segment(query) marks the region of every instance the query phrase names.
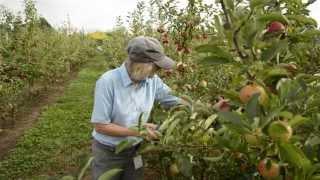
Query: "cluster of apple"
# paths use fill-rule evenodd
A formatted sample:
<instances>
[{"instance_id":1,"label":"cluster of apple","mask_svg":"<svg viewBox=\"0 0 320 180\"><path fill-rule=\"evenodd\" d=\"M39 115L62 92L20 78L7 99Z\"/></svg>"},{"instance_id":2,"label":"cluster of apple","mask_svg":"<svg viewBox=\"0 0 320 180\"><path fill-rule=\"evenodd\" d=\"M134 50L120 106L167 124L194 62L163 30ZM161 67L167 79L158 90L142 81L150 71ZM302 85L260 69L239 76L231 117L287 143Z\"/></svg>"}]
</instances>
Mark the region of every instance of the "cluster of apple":
<instances>
[{"instance_id":1,"label":"cluster of apple","mask_svg":"<svg viewBox=\"0 0 320 180\"><path fill-rule=\"evenodd\" d=\"M181 52L187 54L191 53L191 48L189 47L187 47L184 45L185 44L178 41L175 41L176 49L176 51Z\"/></svg>"},{"instance_id":2,"label":"cluster of apple","mask_svg":"<svg viewBox=\"0 0 320 180\"><path fill-rule=\"evenodd\" d=\"M194 38L198 40L207 40L208 38L208 34L206 33L205 32L196 34L196 35L188 33L187 31L182 31L184 32L178 32L174 38L173 36L174 43L176 47L176 51L180 53L189 54L191 53L192 49L189 47L188 46L186 42L189 38L190 39ZM161 25L157 28L157 32L161 34L160 39L163 45L164 44L166 47L169 43L169 34L167 29L162 25ZM192 26L194 24L191 24L188 26Z\"/></svg>"},{"instance_id":3,"label":"cluster of apple","mask_svg":"<svg viewBox=\"0 0 320 180\"><path fill-rule=\"evenodd\" d=\"M169 35L167 30L162 26L161 26L157 28L157 32L159 32L161 34L160 39L163 45L167 46L169 43ZM191 48L189 47L185 47L181 42L176 40L175 43L176 47L176 51L186 53L184 54L189 54L191 52ZM181 37L186 38L187 36L187 34L185 33L181 33L180 35Z\"/></svg>"},{"instance_id":4,"label":"cluster of apple","mask_svg":"<svg viewBox=\"0 0 320 180\"><path fill-rule=\"evenodd\" d=\"M289 124L285 118L284 120L280 120L274 121L270 124L267 131L270 138L275 141L287 142L291 139L293 132L292 128ZM259 99L259 103L264 106L268 100L268 96L264 88L257 84L253 83L245 86L241 89L239 94L240 100L244 103L248 103L254 94L260 94ZM280 173L280 167L278 163L268 158L263 158L259 163L257 167L259 174L263 177L267 179L279 177ZM249 144L254 146L259 145L260 141L260 137L262 136L262 130L258 128L253 134L245 134L245 138L248 143ZM281 130L279 133L279 128Z\"/></svg>"},{"instance_id":5,"label":"cluster of apple","mask_svg":"<svg viewBox=\"0 0 320 180\"><path fill-rule=\"evenodd\" d=\"M167 45L169 42L169 38L167 30L165 29L163 25L159 26L157 29L157 33L158 31L161 35L160 40L161 38L161 42L165 45Z\"/></svg>"}]
</instances>

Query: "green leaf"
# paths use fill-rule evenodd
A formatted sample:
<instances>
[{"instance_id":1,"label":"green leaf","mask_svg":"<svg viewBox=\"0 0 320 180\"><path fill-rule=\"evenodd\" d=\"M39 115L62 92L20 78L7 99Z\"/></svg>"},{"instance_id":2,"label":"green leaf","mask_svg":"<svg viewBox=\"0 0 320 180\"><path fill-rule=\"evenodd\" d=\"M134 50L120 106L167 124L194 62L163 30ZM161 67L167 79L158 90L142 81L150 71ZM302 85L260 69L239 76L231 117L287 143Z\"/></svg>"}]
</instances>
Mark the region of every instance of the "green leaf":
<instances>
[{"instance_id":1,"label":"green leaf","mask_svg":"<svg viewBox=\"0 0 320 180\"><path fill-rule=\"evenodd\" d=\"M300 125L308 121L309 119L300 115L296 115L298 116L294 116L291 120L290 118L289 124L293 127L299 126Z\"/></svg>"},{"instance_id":2,"label":"green leaf","mask_svg":"<svg viewBox=\"0 0 320 180\"><path fill-rule=\"evenodd\" d=\"M187 112L185 111L176 111L172 116L164 121L159 128L159 130L160 132L165 130L169 127L170 123L174 121L176 118L181 116L184 117L182 116L187 116Z\"/></svg>"},{"instance_id":3,"label":"green leaf","mask_svg":"<svg viewBox=\"0 0 320 180\"><path fill-rule=\"evenodd\" d=\"M200 53L209 53L209 56L206 57L201 60L205 63L222 64L231 62L233 59L232 55L224 49L214 44L205 44L207 45L202 45L197 47L196 50Z\"/></svg>"},{"instance_id":4,"label":"green leaf","mask_svg":"<svg viewBox=\"0 0 320 180\"><path fill-rule=\"evenodd\" d=\"M320 180L320 171L319 173L320 167L320 163L316 163L312 165L312 169L310 170L309 175L311 175L313 176L309 179L315 178L317 178L313 180Z\"/></svg>"},{"instance_id":5,"label":"green leaf","mask_svg":"<svg viewBox=\"0 0 320 180\"><path fill-rule=\"evenodd\" d=\"M258 17L258 21L260 21L262 23L268 23L274 21L279 21L285 24L289 24L289 20L283 15L279 13L271 13L269 14L263 14L262 16Z\"/></svg>"},{"instance_id":6,"label":"green leaf","mask_svg":"<svg viewBox=\"0 0 320 180\"><path fill-rule=\"evenodd\" d=\"M316 38L320 36L320 31L315 29L310 29L312 30L305 30L303 33L299 32L291 33L288 35L290 39L290 41L295 42L293 43L304 42L309 43L309 42L314 40Z\"/></svg>"},{"instance_id":7,"label":"green leaf","mask_svg":"<svg viewBox=\"0 0 320 180\"><path fill-rule=\"evenodd\" d=\"M212 49L211 49L210 53L212 53L212 55L213 55L224 58L228 59L232 59L233 57L230 53L225 50L225 48L221 48L221 47L216 46Z\"/></svg>"},{"instance_id":8,"label":"green leaf","mask_svg":"<svg viewBox=\"0 0 320 180\"><path fill-rule=\"evenodd\" d=\"M298 98L298 94L302 91L302 89L299 83L295 80L287 80L282 83L279 89L279 96L282 102L287 102L285 103L291 102L295 100Z\"/></svg>"},{"instance_id":9,"label":"green leaf","mask_svg":"<svg viewBox=\"0 0 320 180\"><path fill-rule=\"evenodd\" d=\"M279 146L280 154L283 159L288 162L295 166L295 167L303 170L303 174L307 174L311 169L312 168L311 163L310 161L300 149L293 145L289 143L285 143L283 142L278 144Z\"/></svg>"},{"instance_id":10,"label":"green leaf","mask_svg":"<svg viewBox=\"0 0 320 180\"><path fill-rule=\"evenodd\" d=\"M124 170L116 168L114 169L112 169L106 172L99 177L98 180L113 180L111 179L122 171Z\"/></svg>"},{"instance_id":11,"label":"green leaf","mask_svg":"<svg viewBox=\"0 0 320 180\"><path fill-rule=\"evenodd\" d=\"M82 169L78 177L78 180L82 180L83 177L86 171L91 164L91 163L94 158L92 157L90 157L86 164Z\"/></svg>"},{"instance_id":12,"label":"green leaf","mask_svg":"<svg viewBox=\"0 0 320 180\"><path fill-rule=\"evenodd\" d=\"M250 8L252 9L260 6L261 7L267 4L267 2L268 4L270 0L251 0L250 3Z\"/></svg>"},{"instance_id":13,"label":"green leaf","mask_svg":"<svg viewBox=\"0 0 320 180\"><path fill-rule=\"evenodd\" d=\"M190 158L188 156L182 155L184 156L179 156L177 160L178 165L180 170L183 175L187 177L191 177L192 175L192 170L193 166L191 162L190 163Z\"/></svg>"},{"instance_id":14,"label":"green leaf","mask_svg":"<svg viewBox=\"0 0 320 180\"><path fill-rule=\"evenodd\" d=\"M307 140L307 144L311 145L312 146L320 145L320 138L317 136L313 136L315 137L312 137Z\"/></svg>"},{"instance_id":15,"label":"green leaf","mask_svg":"<svg viewBox=\"0 0 320 180\"><path fill-rule=\"evenodd\" d=\"M290 20L293 20L297 22L302 25L302 24L305 25L310 25L317 26L317 21L314 19L310 17L308 17L304 15L289 15L286 17Z\"/></svg>"},{"instance_id":16,"label":"green leaf","mask_svg":"<svg viewBox=\"0 0 320 180\"><path fill-rule=\"evenodd\" d=\"M272 44L272 46L262 52L261 57L262 60L265 61L270 61L272 59L279 53L283 50L287 48L288 44L289 43L285 40L281 40L283 41L276 42Z\"/></svg>"},{"instance_id":17,"label":"green leaf","mask_svg":"<svg viewBox=\"0 0 320 180\"><path fill-rule=\"evenodd\" d=\"M286 118L284 119L289 119L293 118L293 114L291 112L285 111L283 111L279 113L279 117Z\"/></svg>"},{"instance_id":18,"label":"green leaf","mask_svg":"<svg viewBox=\"0 0 320 180\"><path fill-rule=\"evenodd\" d=\"M214 114L210 116L205 120L204 127L204 129L208 129L211 125L216 119L218 116L219 115Z\"/></svg>"},{"instance_id":19,"label":"green leaf","mask_svg":"<svg viewBox=\"0 0 320 180\"><path fill-rule=\"evenodd\" d=\"M169 126L166 132L166 136L170 136L171 135L173 131L177 126L181 120L180 118L176 119L169 125Z\"/></svg>"},{"instance_id":20,"label":"green leaf","mask_svg":"<svg viewBox=\"0 0 320 180\"><path fill-rule=\"evenodd\" d=\"M194 49L198 52L201 53L209 53L213 51L213 49L214 49L218 46L215 44L205 44L203 45L198 46Z\"/></svg>"},{"instance_id":21,"label":"green leaf","mask_svg":"<svg viewBox=\"0 0 320 180\"><path fill-rule=\"evenodd\" d=\"M320 175L313 175L310 180L320 180Z\"/></svg>"},{"instance_id":22,"label":"green leaf","mask_svg":"<svg viewBox=\"0 0 320 180\"><path fill-rule=\"evenodd\" d=\"M161 150L161 148L153 144L146 144L146 145L140 148L139 149L139 153L143 154L144 153L154 152L160 150Z\"/></svg>"},{"instance_id":23,"label":"green leaf","mask_svg":"<svg viewBox=\"0 0 320 180\"><path fill-rule=\"evenodd\" d=\"M222 121L223 119L223 124L228 127L228 128L237 132L241 134L249 133L250 131L248 127L251 127L247 125L246 125L239 114L235 112L219 112L218 114L221 119Z\"/></svg>"},{"instance_id":24,"label":"green leaf","mask_svg":"<svg viewBox=\"0 0 320 180\"><path fill-rule=\"evenodd\" d=\"M266 127L275 117L278 117L280 112L282 111L283 107L280 107L275 109L270 113L269 113L267 117L262 119L263 121L261 123L261 127L262 129Z\"/></svg>"},{"instance_id":25,"label":"green leaf","mask_svg":"<svg viewBox=\"0 0 320 180\"><path fill-rule=\"evenodd\" d=\"M231 149L231 144L230 146L231 141L230 143L229 139L227 139L221 136L216 136L215 139L217 142L217 144L220 148L224 148Z\"/></svg>"},{"instance_id":26,"label":"green leaf","mask_svg":"<svg viewBox=\"0 0 320 180\"><path fill-rule=\"evenodd\" d=\"M213 157L204 157L202 158L206 161L213 162L217 162L223 159L224 155L224 154L219 155L221 156Z\"/></svg>"},{"instance_id":27,"label":"green leaf","mask_svg":"<svg viewBox=\"0 0 320 180\"><path fill-rule=\"evenodd\" d=\"M258 30L251 30L251 32L249 32L245 39L246 39L247 44L250 48L251 47L255 44L257 35L258 34ZM251 28L253 28L252 26Z\"/></svg>"},{"instance_id":28,"label":"green leaf","mask_svg":"<svg viewBox=\"0 0 320 180\"><path fill-rule=\"evenodd\" d=\"M59 180L75 180L75 178L73 176L69 175L68 176L64 176Z\"/></svg>"},{"instance_id":29,"label":"green leaf","mask_svg":"<svg viewBox=\"0 0 320 180\"><path fill-rule=\"evenodd\" d=\"M247 104L245 108L245 111L249 118L251 120L253 120L254 117L257 117L260 111L259 98L260 94L256 93L258 94L254 94L251 98ZM252 122L254 121L252 121L250 121Z\"/></svg>"},{"instance_id":30,"label":"green leaf","mask_svg":"<svg viewBox=\"0 0 320 180\"><path fill-rule=\"evenodd\" d=\"M239 97L239 92L238 92L234 90L222 90L222 94L233 102L240 106L241 103L242 105L242 103Z\"/></svg>"},{"instance_id":31,"label":"green leaf","mask_svg":"<svg viewBox=\"0 0 320 180\"><path fill-rule=\"evenodd\" d=\"M215 21L214 25L217 31L218 36L220 37L224 37L224 30L221 24L221 23L220 19L218 15L214 15L214 23Z\"/></svg>"},{"instance_id":32,"label":"green leaf","mask_svg":"<svg viewBox=\"0 0 320 180\"><path fill-rule=\"evenodd\" d=\"M225 1L228 8L229 9L233 11L234 9L234 1L232 0L227 0Z\"/></svg>"},{"instance_id":33,"label":"green leaf","mask_svg":"<svg viewBox=\"0 0 320 180\"><path fill-rule=\"evenodd\" d=\"M128 139L121 141L116 147L115 153L117 154L130 147L136 142L136 140Z\"/></svg>"},{"instance_id":34,"label":"green leaf","mask_svg":"<svg viewBox=\"0 0 320 180\"><path fill-rule=\"evenodd\" d=\"M202 63L211 65L220 64L226 64L232 62L232 61L233 60L229 59L226 58L213 55L211 56L206 57L201 60L202 62Z\"/></svg>"},{"instance_id":35,"label":"green leaf","mask_svg":"<svg viewBox=\"0 0 320 180\"><path fill-rule=\"evenodd\" d=\"M278 67L275 67L267 71L265 79L275 78L279 78L288 77L289 75L288 71L286 69Z\"/></svg>"}]
</instances>

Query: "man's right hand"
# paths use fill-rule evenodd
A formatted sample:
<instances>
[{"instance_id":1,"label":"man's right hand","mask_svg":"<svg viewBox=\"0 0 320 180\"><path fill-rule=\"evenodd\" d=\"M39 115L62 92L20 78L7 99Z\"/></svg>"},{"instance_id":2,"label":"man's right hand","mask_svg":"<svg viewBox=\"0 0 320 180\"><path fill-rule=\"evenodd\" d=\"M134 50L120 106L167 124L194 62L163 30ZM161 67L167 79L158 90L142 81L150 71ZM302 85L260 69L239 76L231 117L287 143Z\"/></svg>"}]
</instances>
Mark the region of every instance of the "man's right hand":
<instances>
[{"instance_id":1,"label":"man's right hand","mask_svg":"<svg viewBox=\"0 0 320 180\"><path fill-rule=\"evenodd\" d=\"M108 124L102 124L96 123L95 125L95 129L97 132L111 136L121 137L134 136L141 136L147 139L148 140L154 140L159 139L159 133L156 129L157 125L155 124L150 123L146 123L144 127L146 128L146 129L145 133L142 134L141 132L124 127L112 123Z\"/></svg>"},{"instance_id":2,"label":"man's right hand","mask_svg":"<svg viewBox=\"0 0 320 180\"><path fill-rule=\"evenodd\" d=\"M145 127L147 132L146 139L149 140L154 140L159 139L159 133L157 133L157 125L155 124L150 123L146 123L145 125L144 123L144 127Z\"/></svg>"},{"instance_id":3,"label":"man's right hand","mask_svg":"<svg viewBox=\"0 0 320 180\"><path fill-rule=\"evenodd\" d=\"M147 136L146 139L149 140L154 140L159 139L159 137L156 132L157 131L150 128L146 128L147 132Z\"/></svg>"},{"instance_id":4,"label":"man's right hand","mask_svg":"<svg viewBox=\"0 0 320 180\"><path fill-rule=\"evenodd\" d=\"M153 130L157 130L157 126L159 126L157 124L149 123L145 123L144 126L145 128L149 128Z\"/></svg>"}]
</instances>

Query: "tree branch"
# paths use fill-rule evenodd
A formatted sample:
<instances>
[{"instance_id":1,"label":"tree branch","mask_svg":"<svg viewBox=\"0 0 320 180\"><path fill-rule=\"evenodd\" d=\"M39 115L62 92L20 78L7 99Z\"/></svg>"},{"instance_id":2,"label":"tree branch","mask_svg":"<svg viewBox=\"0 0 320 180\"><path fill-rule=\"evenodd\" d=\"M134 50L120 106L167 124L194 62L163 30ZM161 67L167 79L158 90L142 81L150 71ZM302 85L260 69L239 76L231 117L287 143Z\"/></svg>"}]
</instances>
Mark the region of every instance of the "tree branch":
<instances>
[{"instance_id":1,"label":"tree branch","mask_svg":"<svg viewBox=\"0 0 320 180\"><path fill-rule=\"evenodd\" d=\"M226 21L227 26L230 27L231 27L231 20L229 16L225 5L224 0L220 0L220 3L222 7L222 11L223 10Z\"/></svg>"},{"instance_id":2,"label":"tree branch","mask_svg":"<svg viewBox=\"0 0 320 180\"><path fill-rule=\"evenodd\" d=\"M244 21L242 21L242 22L238 28L234 31L233 36L233 42L237 51L238 55L239 53L240 58L245 59L249 56L247 54L242 52L240 48L239 43L237 38L239 33L241 29L249 20L253 14L253 10L251 10L246 20Z\"/></svg>"}]
</instances>

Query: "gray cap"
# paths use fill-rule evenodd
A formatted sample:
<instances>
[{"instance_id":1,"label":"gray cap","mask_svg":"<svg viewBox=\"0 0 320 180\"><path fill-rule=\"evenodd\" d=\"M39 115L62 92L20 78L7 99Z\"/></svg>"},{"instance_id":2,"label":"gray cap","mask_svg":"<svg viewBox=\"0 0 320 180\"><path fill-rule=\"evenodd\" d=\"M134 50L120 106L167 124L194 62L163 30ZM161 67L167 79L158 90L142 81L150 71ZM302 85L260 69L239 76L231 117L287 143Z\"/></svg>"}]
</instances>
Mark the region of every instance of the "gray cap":
<instances>
[{"instance_id":1,"label":"gray cap","mask_svg":"<svg viewBox=\"0 0 320 180\"><path fill-rule=\"evenodd\" d=\"M158 40L154 38L150 37L143 36L139 36L134 38L129 41L127 49L128 55L130 60L134 62L138 62L145 63L152 62L161 68L166 69L171 69L175 66L175 62L170 58L165 55L164 52L163 48Z\"/></svg>"}]
</instances>

